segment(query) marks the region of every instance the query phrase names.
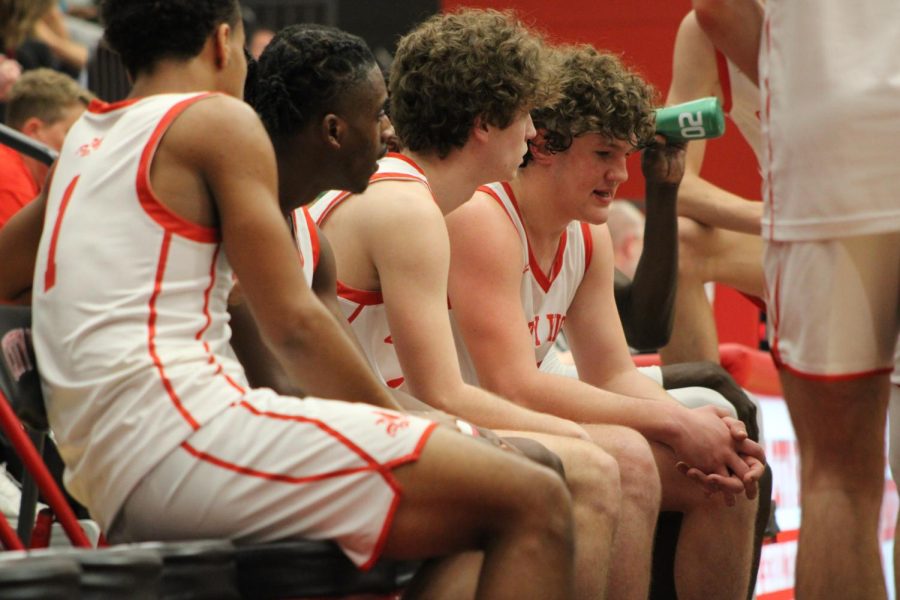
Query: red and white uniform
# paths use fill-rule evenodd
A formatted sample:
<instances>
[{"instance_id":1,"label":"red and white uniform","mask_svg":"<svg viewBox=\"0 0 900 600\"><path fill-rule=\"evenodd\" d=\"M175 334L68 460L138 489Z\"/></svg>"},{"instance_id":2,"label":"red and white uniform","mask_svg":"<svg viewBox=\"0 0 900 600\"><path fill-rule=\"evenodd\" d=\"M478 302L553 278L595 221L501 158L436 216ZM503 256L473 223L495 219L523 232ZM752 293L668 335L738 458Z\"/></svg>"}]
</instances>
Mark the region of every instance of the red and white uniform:
<instances>
[{"instance_id":1,"label":"red and white uniform","mask_svg":"<svg viewBox=\"0 0 900 600\"><path fill-rule=\"evenodd\" d=\"M392 388L398 388L403 385L404 379L392 340L381 291L359 290L338 282L338 300L372 367L385 383ZM390 153L379 161L377 171L370 179L370 185L383 181L411 181L421 183L432 194L424 171L409 158L401 154ZM333 210L352 196L351 192L339 191L330 191L319 197L309 208L309 212L321 228Z\"/></svg>"},{"instance_id":2,"label":"red and white uniform","mask_svg":"<svg viewBox=\"0 0 900 600\"><path fill-rule=\"evenodd\" d=\"M900 4L893 0L867 0L860 2L829 0L813 3L794 0L773 0L765 6L766 18L761 43L760 78L763 95L762 127L767 139L764 167L764 196L768 210L764 220L763 235L775 241L817 240L900 231L900 201L896 185L900 130L897 108L900 103L900 38L894 25L900 22Z\"/></svg>"},{"instance_id":3,"label":"red and white uniform","mask_svg":"<svg viewBox=\"0 0 900 600\"><path fill-rule=\"evenodd\" d=\"M311 287L319 259L320 248L318 232L313 218L309 212L308 207L305 206L295 210L292 214L292 234L300 255L300 260L306 282Z\"/></svg>"},{"instance_id":4,"label":"red and white uniform","mask_svg":"<svg viewBox=\"0 0 900 600\"><path fill-rule=\"evenodd\" d=\"M590 265L593 243L589 225L573 220L561 235L555 258L548 273L544 272L533 255L516 199L508 183L494 183L478 188L482 192L487 193L503 208L520 238L522 251L521 258L521 295L522 305L534 346L536 365L540 366L552 347L564 324L567 312ZM464 377L470 383L477 383L477 378L471 359L457 335L457 348Z\"/></svg>"},{"instance_id":5,"label":"red and white uniform","mask_svg":"<svg viewBox=\"0 0 900 600\"><path fill-rule=\"evenodd\" d=\"M209 94L166 94L114 104L94 103L69 132L50 188L33 289L33 335L51 425L66 466L66 485L104 527L132 539L181 539L198 535L254 540L300 537L335 539L358 565L368 566L378 555L400 496L390 468L416 459L434 424L361 404L281 397L270 390L251 390L230 348L226 301L233 278L216 229L202 227L173 214L156 196L150 184L150 166L159 143L171 123L185 110Z\"/></svg>"},{"instance_id":6,"label":"red and white uniform","mask_svg":"<svg viewBox=\"0 0 900 600\"><path fill-rule=\"evenodd\" d=\"M767 239L764 261L772 322L771 344L775 358L793 374L815 379L847 379L891 372L900 324L900 200L895 183L897 175L896 157L900 144L900 120L896 119L900 96L900 39L893 24L900 23L900 5L892 0L869 0L853 3L831 0L815 3L780 0L768 0L761 44L760 78L763 95L762 128L765 142L763 234Z\"/></svg>"},{"instance_id":7,"label":"red and white uniform","mask_svg":"<svg viewBox=\"0 0 900 600\"><path fill-rule=\"evenodd\" d=\"M758 87L717 49L716 57L719 80L722 94L723 111L731 119L753 151L760 164L762 160L762 139L760 117L760 92Z\"/></svg>"}]
</instances>

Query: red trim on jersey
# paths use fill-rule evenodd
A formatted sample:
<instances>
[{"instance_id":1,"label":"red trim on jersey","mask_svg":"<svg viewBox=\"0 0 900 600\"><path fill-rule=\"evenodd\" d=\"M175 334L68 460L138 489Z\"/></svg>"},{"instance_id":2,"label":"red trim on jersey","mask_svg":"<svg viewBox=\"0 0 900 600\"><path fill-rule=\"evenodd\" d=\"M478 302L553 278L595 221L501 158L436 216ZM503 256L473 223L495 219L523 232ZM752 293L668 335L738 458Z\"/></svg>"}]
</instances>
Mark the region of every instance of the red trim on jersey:
<instances>
[{"instance_id":1,"label":"red trim on jersey","mask_svg":"<svg viewBox=\"0 0 900 600\"><path fill-rule=\"evenodd\" d=\"M186 99L176 104L165 113L142 151L137 174L136 184L138 197L143 209L154 221L168 232L201 243L217 243L220 238L218 230L213 227L206 227L190 221L172 211L157 197L151 186L150 177L150 166L162 137L175 119L188 107L199 100L211 97L213 94L200 94Z\"/></svg>"},{"instance_id":2,"label":"red trim on jersey","mask_svg":"<svg viewBox=\"0 0 900 600\"><path fill-rule=\"evenodd\" d=\"M393 158L401 160L409 164L424 177L426 176L424 171L412 158L400 153L390 152L385 155L385 158Z\"/></svg>"},{"instance_id":3,"label":"red trim on jersey","mask_svg":"<svg viewBox=\"0 0 900 600\"><path fill-rule=\"evenodd\" d=\"M386 384L389 388L394 389L398 388L404 383L405 379L404 377L397 378L386 381Z\"/></svg>"},{"instance_id":4,"label":"red trim on jersey","mask_svg":"<svg viewBox=\"0 0 900 600\"><path fill-rule=\"evenodd\" d=\"M352 323L359 315L365 307L365 305L359 304L349 316L347 319L348 323Z\"/></svg>"},{"instance_id":5,"label":"red trim on jersey","mask_svg":"<svg viewBox=\"0 0 900 600\"><path fill-rule=\"evenodd\" d=\"M369 306L383 304L383 297L381 291L373 291L361 290L348 286L339 280L337 282L337 292L338 296L352 302L362 305Z\"/></svg>"},{"instance_id":6,"label":"red trim on jersey","mask_svg":"<svg viewBox=\"0 0 900 600\"><path fill-rule=\"evenodd\" d=\"M525 235L531 273L536 282L540 285L544 292L548 292L553 282L561 270L563 260L567 241L567 230L564 230L561 235L559 241L556 254L550 268L549 274L544 273L532 251L531 245L526 232ZM504 181L502 185L508 196L525 231L525 222L510 184Z\"/></svg>"},{"instance_id":7,"label":"red trim on jersey","mask_svg":"<svg viewBox=\"0 0 900 600\"><path fill-rule=\"evenodd\" d=\"M726 115L730 113L733 103L730 77L727 60L724 54L720 50L715 50L716 62L719 80L723 98L722 105L723 111Z\"/></svg>"},{"instance_id":8,"label":"red trim on jersey","mask_svg":"<svg viewBox=\"0 0 900 600\"><path fill-rule=\"evenodd\" d=\"M302 209L307 224L313 256L313 271L314 273L318 265L320 254L320 244L318 232L315 222L307 207L305 205Z\"/></svg>"},{"instance_id":9,"label":"red trim on jersey","mask_svg":"<svg viewBox=\"0 0 900 600\"><path fill-rule=\"evenodd\" d=\"M584 222L580 222L584 243L585 256L584 271L586 273L591 263L593 251L593 246L592 233L589 224Z\"/></svg>"},{"instance_id":10,"label":"red trim on jersey","mask_svg":"<svg viewBox=\"0 0 900 600\"><path fill-rule=\"evenodd\" d=\"M500 206L504 213L510 221L515 227L516 223L512 216L508 211L501 198L491 187L487 186L481 186L476 190L487 194Z\"/></svg>"},{"instance_id":11,"label":"red trim on jersey","mask_svg":"<svg viewBox=\"0 0 900 600\"><path fill-rule=\"evenodd\" d=\"M119 101L118 102L108 103L98 99L91 100L87 108L87 111L94 114L102 114L110 112L133 105L143 98L132 98Z\"/></svg>"},{"instance_id":12,"label":"red trim on jersey","mask_svg":"<svg viewBox=\"0 0 900 600\"><path fill-rule=\"evenodd\" d=\"M806 372L795 368L784 362L773 352L773 358L777 367L784 370L793 375L800 378L813 381L830 382L835 382L850 381L880 375L890 374L893 370L893 365L883 368L858 372L842 374L819 374Z\"/></svg>"},{"instance_id":13,"label":"red trim on jersey","mask_svg":"<svg viewBox=\"0 0 900 600\"><path fill-rule=\"evenodd\" d=\"M225 378L229 385L243 395L247 392L243 387L236 382L226 373L209 346L208 342L201 338L211 324L212 320L209 308L209 301L211 292L214 287L216 278L216 265L218 256L222 246L218 243L212 257L210 271L210 283L204 291L203 313L206 318L206 322L202 328L196 334L195 339L202 342L204 349L208 356L208 360L209 364L215 364L217 368L214 374L217 375L221 374Z\"/></svg>"},{"instance_id":14,"label":"red trim on jersey","mask_svg":"<svg viewBox=\"0 0 900 600\"><path fill-rule=\"evenodd\" d=\"M48 253L48 260L45 275L45 283L44 293L48 291L55 285L56 271L56 255L57 243L62 221L70 199L80 176L75 176L64 192L54 225L51 237Z\"/></svg>"},{"instance_id":15,"label":"red trim on jersey","mask_svg":"<svg viewBox=\"0 0 900 600\"><path fill-rule=\"evenodd\" d=\"M285 483L298 484L314 482L337 477L379 470L378 468L371 465L349 468L302 477L296 477L282 474L263 471L233 463L199 450L190 445L187 441L181 442L181 447L196 458L231 471L258 478Z\"/></svg>"},{"instance_id":16,"label":"red trim on jersey","mask_svg":"<svg viewBox=\"0 0 900 600\"><path fill-rule=\"evenodd\" d=\"M774 240L775 214L775 205L774 182L772 173L773 169L773 148L771 140L771 135L766 135L768 168L766 175L766 185L768 194L770 223L769 238ZM764 79L763 83L766 91L766 102L764 108L766 117L767 129L771 130L771 90L767 69L767 75ZM767 12L765 19L764 27L767 58L771 53L770 24L770 19Z\"/></svg>"},{"instance_id":17,"label":"red trim on jersey","mask_svg":"<svg viewBox=\"0 0 900 600\"><path fill-rule=\"evenodd\" d=\"M161 291L172 233L167 231L163 237L153 291L149 300L148 335L148 351L154 364L158 371L161 382L174 406L190 426L195 430L199 429L199 424L186 409L179 398L166 374L160 358L157 353L155 344L157 315L156 302Z\"/></svg>"},{"instance_id":18,"label":"red trim on jersey","mask_svg":"<svg viewBox=\"0 0 900 600\"><path fill-rule=\"evenodd\" d=\"M339 203L353 195L350 191L342 191L330 201L328 205L315 220L316 224L320 226L324 225L325 222L331 212Z\"/></svg>"},{"instance_id":19,"label":"red trim on jersey","mask_svg":"<svg viewBox=\"0 0 900 600\"><path fill-rule=\"evenodd\" d=\"M361 448L355 444L343 435L321 421L298 415L291 415L261 410L243 399L238 405L256 416L270 418L278 420L290 421L313 424L336 439L354 453L356 454L373 469L383 472L383 467L373 458Z\"/></svg>"},{"instance_id":20,"label":"red trim on jersey","mask_svg":"<svg viewBox=\"0 0 900 600\"><path fill-rule=\"evenodd\" d=\"M388 482L395 491L395 495L372 553L368 561L359 567L363 571L370 569L380 557L387 539L392 524L403 492L402 487L391 474L391 481ZM390 469L418 460L425 445L437 426L437 423L432 423L423 432L417 445L413 452L405 457L388 462L384 466Z\"/></svg>"}]
</instances>

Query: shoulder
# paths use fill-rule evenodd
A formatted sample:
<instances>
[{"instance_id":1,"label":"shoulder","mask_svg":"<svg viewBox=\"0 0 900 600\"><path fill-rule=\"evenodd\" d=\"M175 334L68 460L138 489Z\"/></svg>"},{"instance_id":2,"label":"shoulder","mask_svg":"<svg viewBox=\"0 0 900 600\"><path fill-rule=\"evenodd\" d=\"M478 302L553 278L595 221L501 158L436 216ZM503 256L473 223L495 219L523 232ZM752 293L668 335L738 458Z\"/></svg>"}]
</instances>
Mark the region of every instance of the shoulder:
<instances>
[{"instance_id":1,"label":"shoulder","mask_svg":"<svg viewBox=\"0 0 900 600\"><path fill-rule=\"evenodd\" d=\"M232 165L244 172L274 169L274 152L269 137L253 109L241 100L220 94L212 94L190 104L169 127L160 147L185 164L195 166L205 171L212 169L223 174Z\"/></svg>"},{"instance_id":2,"label":"shoulder","mask_svg":"<svg viewBox=\"0 0 900 600\"><path fill-rule=\"evenodd\" d=\"M408 230L424 227L437 227L445 229L443 215L427 187L418 181L390 181L375 182L364 193L353 196L349 203L355 206L354 213L359 224L367 228L384 228Z\"/></svg>"},{"instance_id":3,"label":"shoulder","mask_svg":"<svg viewBox=\"0 0 900 600\"><path fill-rule=\"evenodd\" d=\"M508 264L517 269L522 268L518 260L522 252L522 242L518 233L504 207L491 195L479 190L473 197L448 215L446 219L453 255L477 255L496 258L499 263Z\"/></svg>"}]
</instances>

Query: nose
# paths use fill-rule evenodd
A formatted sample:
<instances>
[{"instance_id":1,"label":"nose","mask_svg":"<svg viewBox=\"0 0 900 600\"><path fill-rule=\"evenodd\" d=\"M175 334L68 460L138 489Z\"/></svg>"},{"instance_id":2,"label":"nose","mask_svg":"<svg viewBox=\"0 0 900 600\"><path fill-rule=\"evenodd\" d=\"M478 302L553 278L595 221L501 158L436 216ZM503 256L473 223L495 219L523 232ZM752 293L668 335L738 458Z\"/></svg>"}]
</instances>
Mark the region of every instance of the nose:
<instances>
[{"instance_id":1,"label":"nose","mask_svg":"<svg viewBox=\"0 0 900 600\"><path fill-rule=\"evenodd\" d=\"M525 136L526 141L533 139L536 135L536 130L530 113L527 113L526 117L526 121Z\"/></svg>"},{"instance_id":2,"label":"nose","mask_svg":"<svg viewBox=\"0 0 900 600\"><path fill-rule=\"evenodd\" d=\"M624 183L628 180L627 160L627 156L621 156L615 160L607 172L606 178L608 182L616 185L620 185Z\"/></svg>"}]
</instances>

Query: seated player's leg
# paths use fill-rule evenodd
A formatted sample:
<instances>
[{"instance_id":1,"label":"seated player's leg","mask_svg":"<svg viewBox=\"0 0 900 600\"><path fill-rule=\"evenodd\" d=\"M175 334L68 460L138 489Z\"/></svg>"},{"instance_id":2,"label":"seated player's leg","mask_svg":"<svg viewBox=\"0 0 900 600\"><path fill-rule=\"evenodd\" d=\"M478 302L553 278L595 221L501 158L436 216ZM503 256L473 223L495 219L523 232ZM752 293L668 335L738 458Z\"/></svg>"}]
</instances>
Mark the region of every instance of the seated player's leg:
<instances>
[{"instance_id":1,"label":"seated player's leg","mask_svg":"<svg viewBox=\"0 0 900 600\"><path fill-rule=\"evenodd\" d=\"M382 555L393 558L427 558L472 549L484 550L486 558L479 581L479 598L564 598L570 594L572 573L571 503L563 481L552 471L480 441L417 418L365 405L321 400L280 397L266 390L254 390L239 404L229 408L192 435L148 475L131 494L109 532L115 541L201 537L228 537L245 542L295 538L332 539L363 569Z\"/></svg>"},{"instance_id":2,"label":"seated player's leg","mask_svg":"<svg viewBox=\"0 0 900 600\"><path fill-rule=\"evenodd\" d=\"M764 294L763 274L761 261L762 253L762 240L757 236L708 227L686 218L679 218L679 277L676 295L674 325L669 344L661 350L662 359L667 364L705 360L718 361L718 340L715 321L704 287L706 282L716 282L728 285L746 294L762 298Z\"/></svg>"},{"instance_id":3,"label":"seated player's leg","mask_svg":"<svg viewBox=\"0 0 900 600\"><path fill-rule=\"evenodd\" d=\"M891 387L889 405L889 430L890 434L889 459L893 478L896 484L900 477L900 337L895 348L894 370L891 376ZM898 513L894 539L893 554L894 576L895 590L900 590L900 511Z\"/></svg>"}]
</instances>

